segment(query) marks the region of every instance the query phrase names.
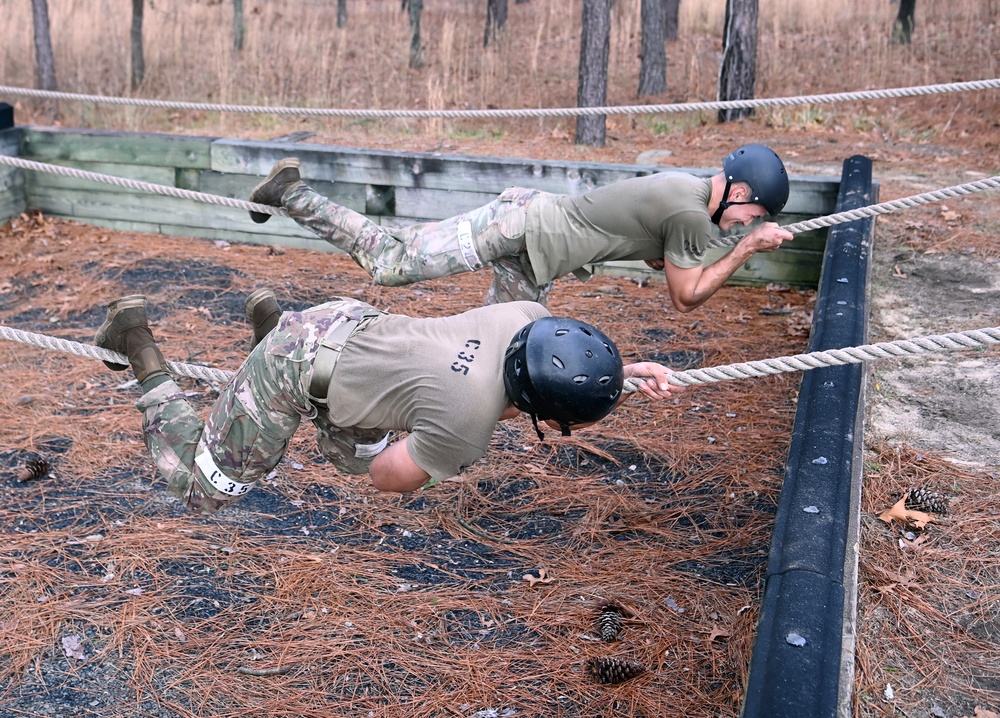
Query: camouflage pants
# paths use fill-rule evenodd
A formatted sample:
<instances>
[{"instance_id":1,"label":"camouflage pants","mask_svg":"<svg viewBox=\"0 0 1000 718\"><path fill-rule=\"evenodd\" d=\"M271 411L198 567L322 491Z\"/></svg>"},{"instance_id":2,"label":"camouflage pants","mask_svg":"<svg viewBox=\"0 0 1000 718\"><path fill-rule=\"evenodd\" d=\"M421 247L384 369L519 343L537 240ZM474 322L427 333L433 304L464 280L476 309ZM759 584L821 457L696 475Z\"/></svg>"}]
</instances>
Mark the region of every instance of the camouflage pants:
<instances>
[{"instance_id":1,"label":"camouflage pants","mask_svg":"<svg viewBox=\"0 0 1000 718\"><path fill-rule=\"evenodd\" d=\"M347 473L366 473L374 456L384 447L385 431L337 427L309 401L308 392L314 360L323 338L339 324L374 310L360 301L341 299L300 312L285 312L276 328L253 351L214 403L207 422L202 422L173 381L168 381L142 396L135 406L143 413L144 439L160 474L168 481L168 490L194 511L209 515L240 499L257 481L268 476L282 458L290 440L303 418L311 420L318 430L317 439L321 452L340 470Z\"/></svg>"},{"instance_id":2,"label":"camouflage pants","mask_svg":"<svg viewBox=\"0 0 1000 718\"><path fill-rule=\"evenodd\" d=\"M535 285L525 267L527 260L525 241L526 208L539 191L514 188L507 190L490 204L448 219L397 228L381 227L357 212L336 204L306 186L289 189L281 201L297 223L349 254L379 285L398 286L480 269L489 264L495 272L485 304L524 300L546 304L551 282L540 287Z\"/></svg>"}]
</instances>

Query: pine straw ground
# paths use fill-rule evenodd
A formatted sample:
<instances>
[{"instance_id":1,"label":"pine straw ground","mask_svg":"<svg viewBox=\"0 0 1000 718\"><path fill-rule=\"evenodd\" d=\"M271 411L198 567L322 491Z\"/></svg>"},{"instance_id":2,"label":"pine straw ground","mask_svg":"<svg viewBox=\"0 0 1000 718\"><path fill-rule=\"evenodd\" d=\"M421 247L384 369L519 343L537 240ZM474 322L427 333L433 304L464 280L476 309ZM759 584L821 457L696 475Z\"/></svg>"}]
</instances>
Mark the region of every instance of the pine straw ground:
<instances>
[{"instance_id":1,"label":"pine straw ground","mask_svg":"<svg viewBox=\"0 0 1000 718\"><path fill-rule=\"evenodd\" d=\"M0 398L0 527L0 701L9 715L274 716L598 716L733 715L738 712L758 614L758 600L800 377L787 375L692 389L668 407L635 400L600 425L570 438L539 443L527 420L498 429L490 455L459 478L406 496L380 495L361 477L341 476L319 456L308 427L299 432L275 477L216 518L192 517L165 492L142 445L135 384L96 361L4 341L0 353L6 390ZM345 256L103 231L60 220L25 215L0 230L0 321L9 326L90 343L110 298L140 291L150 296L153 329L169 359L235 369L248 347L243 298L258 285L271 285L288 307L303 307L339 294L359 296L381 308L416 315L442 315L480 305L489 277L468 275L398 290L377 288ZM587 284L560 281L550 308L601 325L615 337L625 357L657 360L677 367L708 366L803 351L814 292L727 288L694 320L667 311L664 284L599 278ZM586 661L601 656L641 662L651 670L620 686L599 685L587 672ZM601 600L619 601L631 614L618 641L601 643L596 618ZM204 413L217 388L183 378L181 384ZM48 475L26 479L32 459L49 463Z\"/></svg>"}]
</instances>

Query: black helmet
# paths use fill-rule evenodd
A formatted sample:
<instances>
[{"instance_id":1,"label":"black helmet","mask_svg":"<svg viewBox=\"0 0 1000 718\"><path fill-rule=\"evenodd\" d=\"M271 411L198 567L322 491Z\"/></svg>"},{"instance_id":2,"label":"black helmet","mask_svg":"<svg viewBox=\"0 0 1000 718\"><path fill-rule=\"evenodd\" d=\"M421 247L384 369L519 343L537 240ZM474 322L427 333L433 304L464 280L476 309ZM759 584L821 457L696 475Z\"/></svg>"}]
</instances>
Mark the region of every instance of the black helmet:
<instances>
[{"instance_id":1,"label":"black helmet","mask_svg":"<svg viewBox=\"0 0 1000 718\"><path fill-rule=\"evenodd\" d=\"M515 407L531 416L537 432L537 419L556 421L560 426L565 437L570 434L569 425L599 421L615 407L622 392L624 376L622 359L613 341L602 332L583 322L568 318L545 317L528 324L517 333L506 350L504 366L504 386Z\"/></svg>"},{"instance_id":2,"label":"black helmet","mask_svg":"<svg viewBox=\"0 0 1000 718\"><path fill-rule=\"evenodd\" d=\"M724 199L728 200L728 188L732 182L745 182L752 188L752 204L762 204L772 217L780 213L789 196L789 183L785 167L776 153L768 147L758 144L750 144L738 148L722 161L727 184L727 188Z\"/></svg>"}]
</instances>

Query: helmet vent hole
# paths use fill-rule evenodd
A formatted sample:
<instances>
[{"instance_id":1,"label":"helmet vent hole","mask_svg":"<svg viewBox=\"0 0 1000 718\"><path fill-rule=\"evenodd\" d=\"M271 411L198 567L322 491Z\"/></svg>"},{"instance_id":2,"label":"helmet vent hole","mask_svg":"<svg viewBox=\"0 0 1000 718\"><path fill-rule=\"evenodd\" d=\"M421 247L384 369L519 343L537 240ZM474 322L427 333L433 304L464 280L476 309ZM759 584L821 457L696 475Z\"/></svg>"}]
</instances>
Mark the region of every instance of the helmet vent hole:
<instances>
[{"instance_id":1,"label":"helmet vent hole","mask_svg":"<svg viewBox=\"0 0 1000 718\"><path fill-rule=\"evenodd\" d=\"M593 336L592 332L587 328L585 327L580 327L581 331L588 336Z\"/></svg>"},{"instance_id":2,"label":"helmet vent hole","mask_svg":"<svg viewBox=\"0 0 1000 718\"><path fill-rule=\"evenodd\" d=\"M552 364L559 369L565 369L565 365L559 357L553 354L552 359Z\"/></svg>"},{"instance_id":3,"label":"helmet vent hole","mask_svg":"<svg viewBox=\"0 0 1000 718\"><path fill-rule=\"evenodd\" d=\"M588 349L587 351L586 349L585 356L588 358L593 358L594 355L592 351Z\"/></svg>"},{"instance_id":4,"label":"helmet vent hole","mask_svg":"<svg viewBox=\"0 0 1000 718\"><path fill-rule=\"evenodd\" d=\"M586 375L578 375L573 377L574 383L578 384L585 384L589 377Z\"/></svg>"},{"instance_id":5,"label":"helmet vent hole","mask_svg":"<svg viewBox=\"0 0 1000 718\"><path fill-rule=\"evenodd\" d=\"M606 342L602 343L607 350L610 355L614 356L615 352L613 348Z\"/></svg>"},{"instance_id":6,"label":"helmet vent hole","mask_svg":"<svg viewBox=\"0 0 1000 718\"><path fill-rule=\"evenodd\" d=\"M564 328L560 328L555 331L555 336L559 337L562 336L566 335L569 331L568 329Z\"/></svg>"},{"instance_id":7,"label":"helmet vent hole","mask_svg":"<svg viewBox=\"0 0 1000 718\"><path fill-rule=\"evenodd\" d=\"M609 375L604 375L598 379L598 382L602 385L606 385L610 383L611 383L613 378Z\"/></svg>"}]
</instances>

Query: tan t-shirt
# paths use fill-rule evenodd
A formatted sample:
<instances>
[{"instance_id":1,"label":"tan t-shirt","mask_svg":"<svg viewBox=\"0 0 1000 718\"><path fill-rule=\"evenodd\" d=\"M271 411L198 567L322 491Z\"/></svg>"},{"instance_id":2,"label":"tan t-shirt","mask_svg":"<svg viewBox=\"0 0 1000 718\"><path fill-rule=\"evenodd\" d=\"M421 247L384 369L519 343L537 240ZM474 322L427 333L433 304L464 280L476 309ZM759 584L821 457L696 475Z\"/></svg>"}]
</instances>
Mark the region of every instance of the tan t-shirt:
<instances>
[{"instance_id":1,"label":"tan t-shirt","mask_svg":"<svg viewBox=\"0 0 1000 718\"><path fill-rule=\"evenodd\" d=\"M333 374L328 395L330 419L336 426L408 431L407 447L414 462L434 478L441 479L456 475L485 454L500 414L510 405L502 379L504 353L512 338L525 324L550 314L538 303L520 301L478 308L458 315L440 318L414 318L396 315L381 316L347 342Z\"/></svg>"},{"instance_id":2,"label":"tan t-shirt","mask_svg":"<svg viewBox=\"0 0 1000 718\"><path fill-rule=\"evenodd\" d=\"M532 201L527 210L526 248L535 282L540 285L592 263L617 260L665 259L682 268L693 268L702 264L708 244L716 233L708 212L712 180L678 172L665 172L620 181L577 195L541 194Z\"/></svg>"}]
</instances>

